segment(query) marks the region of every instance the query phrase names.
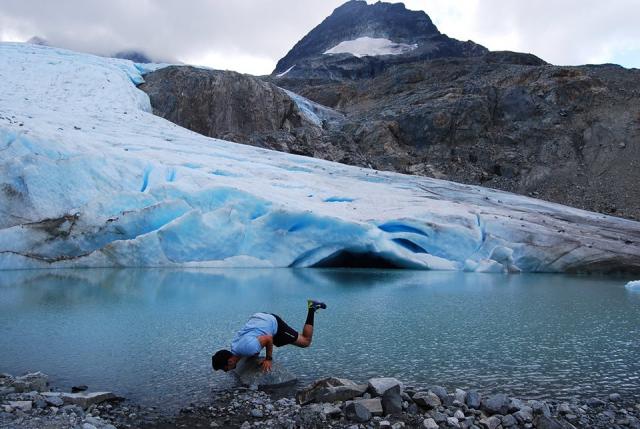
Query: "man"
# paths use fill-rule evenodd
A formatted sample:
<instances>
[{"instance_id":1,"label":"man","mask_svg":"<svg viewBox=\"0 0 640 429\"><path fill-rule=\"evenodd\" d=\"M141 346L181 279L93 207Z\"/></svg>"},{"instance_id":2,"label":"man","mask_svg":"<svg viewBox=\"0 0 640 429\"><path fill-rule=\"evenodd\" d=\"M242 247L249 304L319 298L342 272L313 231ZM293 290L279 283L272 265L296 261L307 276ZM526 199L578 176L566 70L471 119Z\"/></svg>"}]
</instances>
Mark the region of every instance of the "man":
<instances>
[{"instance_id":1,"label":"man","mask_svg":"<svg viewBox=\"0 0 640 429\"><path fill-rule=\"evenodd\" d=\"M319 301L307 300L308 313L301 335L289 326L277 315L266 313L257 313L252 316L245 325L236 335L231 344L231 350L220 350L212 356L212 366L214 370L222 370L226 372L235 368L239 360L243 357L253 356L259 354L262 348L266 348L266 355L261 364L263 371L267 372L271 370L273 357L273 346L280 347L290 344L304 348L309 347L312 341L315 312L320 309L326 309L327 305Z\"/></svg>"}]
</instances>

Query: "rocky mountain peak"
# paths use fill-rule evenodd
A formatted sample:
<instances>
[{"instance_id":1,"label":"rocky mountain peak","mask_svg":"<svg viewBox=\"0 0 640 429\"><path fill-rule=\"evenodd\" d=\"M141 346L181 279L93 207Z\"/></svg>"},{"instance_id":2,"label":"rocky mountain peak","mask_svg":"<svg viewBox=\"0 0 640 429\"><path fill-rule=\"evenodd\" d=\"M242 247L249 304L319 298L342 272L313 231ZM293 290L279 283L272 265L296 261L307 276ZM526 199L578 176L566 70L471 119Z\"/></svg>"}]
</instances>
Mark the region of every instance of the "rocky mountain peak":
<instances>
[{"instance_id":1,"label":"rocky mountain peak","mask_svg":"<svg viewBox=\"0 0 640 429\"><path fill-rule=\"evenodd\" d=\"M397 43L409 45L417 44L427 39L441 34L425 12L408 10L403 3L392 3L378 2L374 4L369 4L362 0L351 0L335 9L332 14L316 27L294 46L288 54L278 62L274 73L282 73L297 62L303 59L323 54L341 43L366 37L372 39L386 39L393 43Z\"/></svg>"},{"instance_id":2,"label":"rocky mountain peak","mask_svg":"<svg viewBox=\"0 0 640 429\"><path fill-rule=\"evenodd\" d=\"M463 42L448 37L441 33L424 11L414 11L407 9L403 3L392 3L378 2L371 5L362 0L351 0L335 9L333 13L301 39L277 64L273 74L275 78L281 78L333 80L370 78L378 74L390 65L428 59L447 57L465 57L480 56L488 53L487 49L471 41Z\"/></svg>"}]
</instances>

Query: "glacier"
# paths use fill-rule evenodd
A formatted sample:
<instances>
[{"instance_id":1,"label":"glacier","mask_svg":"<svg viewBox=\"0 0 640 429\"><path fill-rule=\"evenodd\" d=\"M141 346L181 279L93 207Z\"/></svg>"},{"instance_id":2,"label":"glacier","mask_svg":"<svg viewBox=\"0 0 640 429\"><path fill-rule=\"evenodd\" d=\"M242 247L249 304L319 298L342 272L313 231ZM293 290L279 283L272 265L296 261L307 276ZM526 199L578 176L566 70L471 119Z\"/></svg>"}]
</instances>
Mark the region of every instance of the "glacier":
<instances>
[{"instance_id":1,"label":"glacier","mask_svg":"<svg viewBox=\"0 0 640 429\"><path fill-rule=\"evenodd\" d=\"M514 194L433 179L365 169L204 137L153 115L147 95L135 87L144 81L144 73L156 67L42 46L2 42L0 52L0 269L91 267L309 267L365 266L486 272L640 272L640 223L575 209ZM320 121L321 112L309 103L308 113Z\"/></svg>"}]
</instances>

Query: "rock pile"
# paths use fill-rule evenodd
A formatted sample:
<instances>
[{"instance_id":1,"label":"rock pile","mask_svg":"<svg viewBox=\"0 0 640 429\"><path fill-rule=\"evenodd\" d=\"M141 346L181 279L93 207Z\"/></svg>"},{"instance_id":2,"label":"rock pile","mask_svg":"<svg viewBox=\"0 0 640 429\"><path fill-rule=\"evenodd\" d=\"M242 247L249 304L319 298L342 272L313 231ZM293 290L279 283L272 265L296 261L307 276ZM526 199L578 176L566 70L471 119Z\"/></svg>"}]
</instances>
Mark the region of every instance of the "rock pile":
<instances>
[{"instance_id":1,"label":"rock pile","mask_svg":"<svg viewBox=\"0 0 640 429\"><path fill-rule=\"evenodd\" d=\"M331 377L318 380L297 392L295 401L291 398L274 399L265 392L243 388L223 394L215 404L201 409L189 408L177 420L178 424L197 424L212 427L269 428L335 428L366 429L387 428L391 429L410 428L433 429L441 428L476 429L543 428L547 429L594 428L640 428L640 403L625 401L617 394L612 394L604 400L594 398L584 401L561 402L557 401L522 400L503 394L483 395L477 391L456 389L452 393L441 386L433 386L427 389L415 389L405 386L396 378L374 378L363 384L345 379Z\"/></svg>"},{"instance_id":2,"label":"rock pile","mask_svg":"<svg viewBox=\"0 0 640 429\"><path fill-rule=\"evenodd\" d=\"M70 428L93 429L114 429L118 427L135 427L140 420L138 417L140 406L126 406L121 403L122 399L110 392L79 392L73 393L52 391L49 385L48 376L40 372L36 372L17 377L7 374L0 374L0 428L50 428L63 429Z\"/></svg>"}]
</instances>

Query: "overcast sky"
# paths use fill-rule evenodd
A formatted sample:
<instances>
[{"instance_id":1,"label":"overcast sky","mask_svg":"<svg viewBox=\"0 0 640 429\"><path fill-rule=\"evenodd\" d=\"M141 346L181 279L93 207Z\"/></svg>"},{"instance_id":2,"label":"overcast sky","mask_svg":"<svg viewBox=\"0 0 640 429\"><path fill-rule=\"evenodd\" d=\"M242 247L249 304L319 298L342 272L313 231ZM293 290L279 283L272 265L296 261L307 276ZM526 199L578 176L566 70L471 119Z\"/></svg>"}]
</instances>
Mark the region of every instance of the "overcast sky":
<instances>
[{"instance_id":1,"label":"overcast sky","mask_svg":"<svg viewBox=\"0 0 640 429\"><path fill-rule=\"evenodd\" d=\"M126 49L140 49L153 57L255 74L268 74L295 43L345 0L99 0L0 0L0 41L24 41L33 36L43 37L56 46L101 54L107 54ZM426 11L442 33L461 40L472 40L494 50L510 50L533 53L554 64L616 63L629 67L640 67L640 0L406 0L409 9Z\"/></svg>"}]
</instances>

